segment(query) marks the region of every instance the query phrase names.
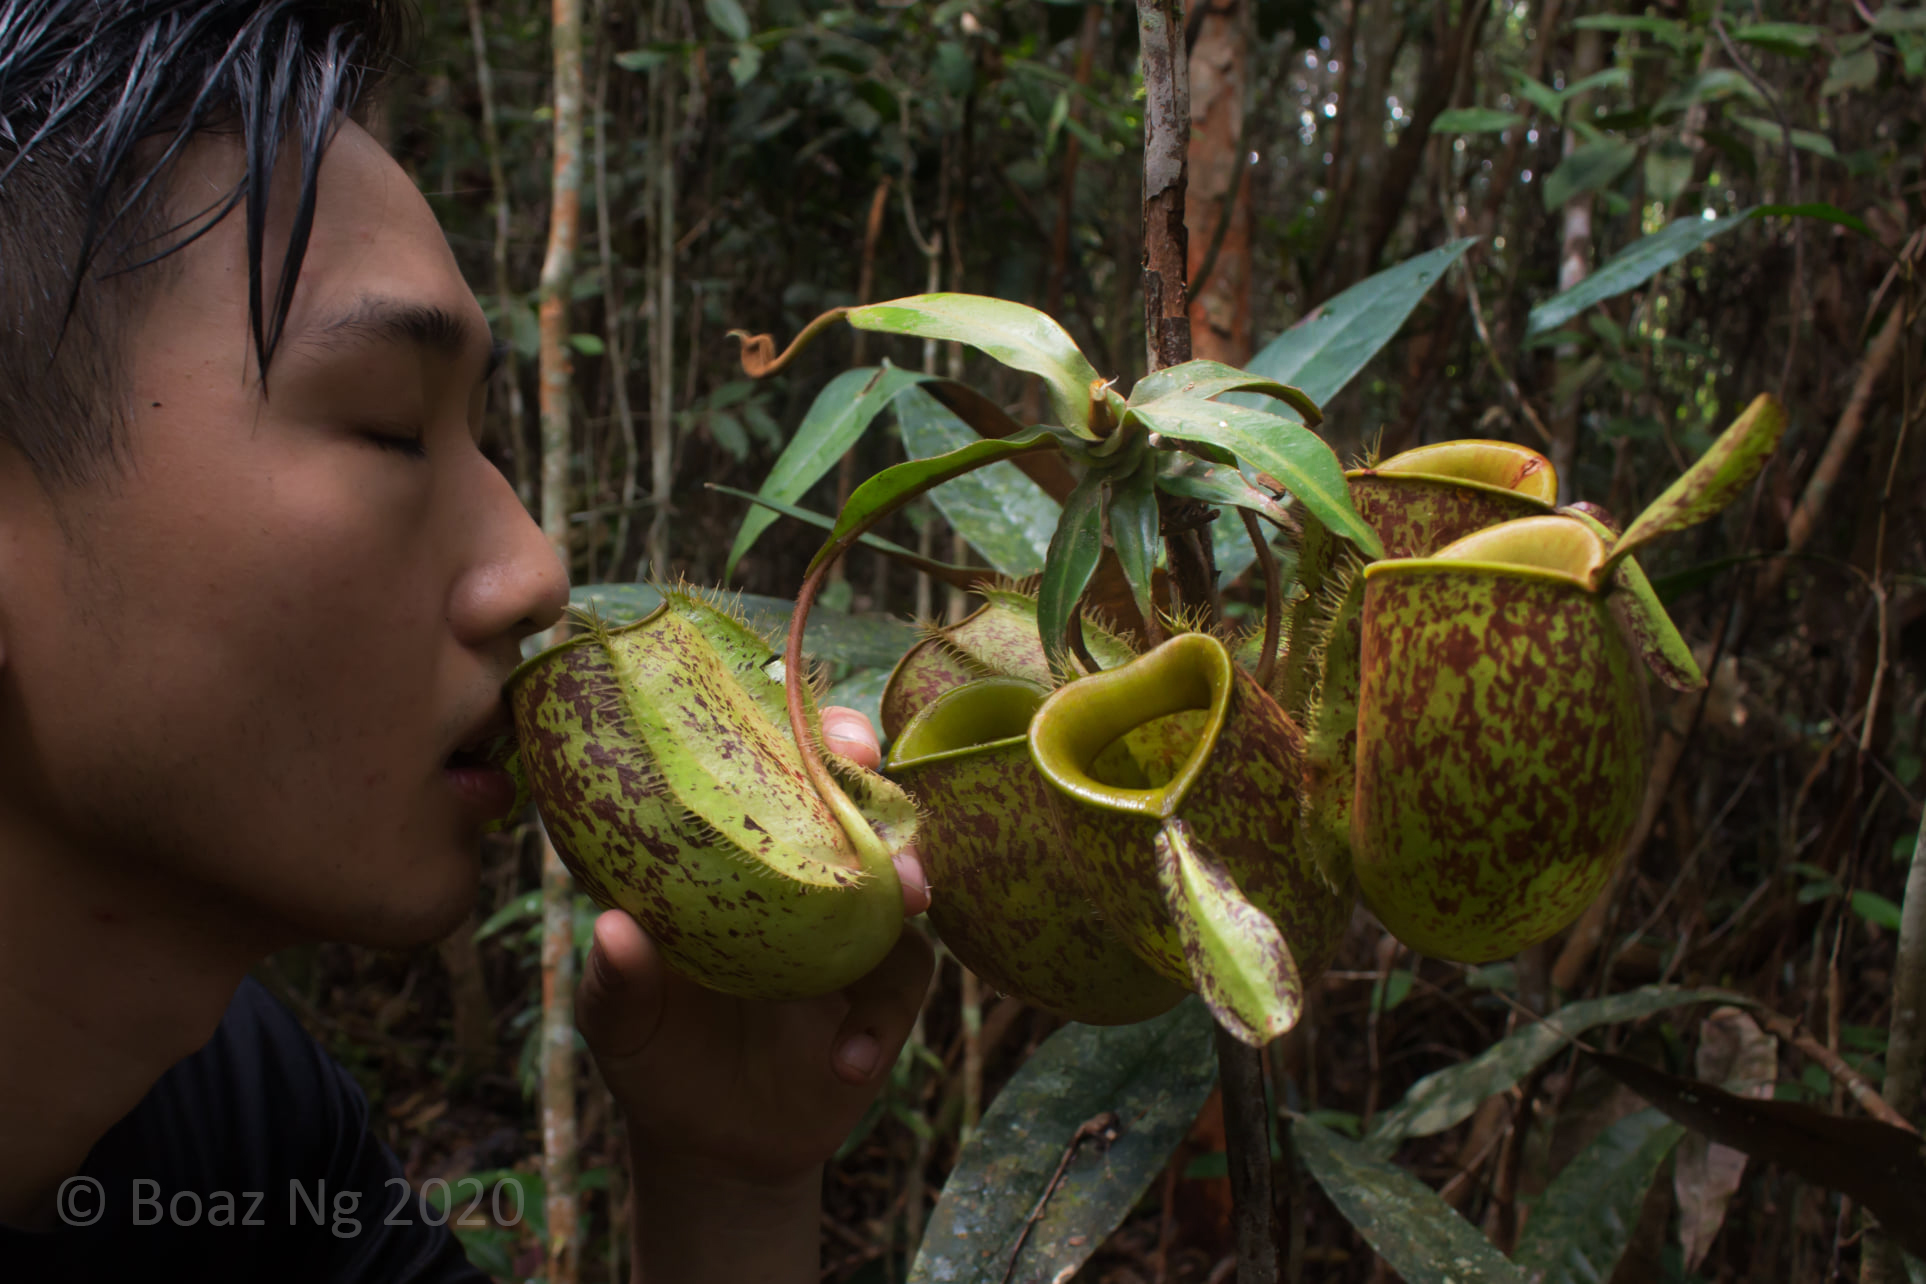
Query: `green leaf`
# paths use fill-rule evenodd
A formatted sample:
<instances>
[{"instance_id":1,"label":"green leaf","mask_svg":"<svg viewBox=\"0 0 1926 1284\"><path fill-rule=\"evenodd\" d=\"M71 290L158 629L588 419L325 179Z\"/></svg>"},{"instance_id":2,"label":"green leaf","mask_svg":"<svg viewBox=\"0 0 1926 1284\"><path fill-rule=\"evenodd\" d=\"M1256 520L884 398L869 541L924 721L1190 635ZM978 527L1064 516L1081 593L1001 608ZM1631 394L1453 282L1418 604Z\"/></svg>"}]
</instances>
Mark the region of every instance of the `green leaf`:
<instances>
[{"instance_id":1,"label":"green leaf","mask_svg":"<svg viewBox=\"0 0 1926 1284\"><path fill-rule=\"evenodd\" d=\"M1516 1264L1541 1284L1589 1284L1610 1279L1638 1223L1641 1206L1662 1165L1686 1132L1657 1109L1646 1109L1619 1120L1600 1135L1563 1169L1530 1210L1529 1221L1513 1255Z\"/></svg>"},{"instance_id":2,"label":"green leaf","mask_svg":"<svg viewBox=\"0 0 1926 1284\"><path fill-rule=\"evenodd\" d=\"M1562 95L1551 87L1521 72L1514 72L1520 95L1554 121L1562 119L1564 101Z\"/></svg>"},{"instance_id":3,"label":"green leaf","mask_svg":"<svg viewBox=\"0 0 1926 1284\"><path fill-rule=\"evenodd\" d=\"M1850 902L1855 913L1869 922L1891 931L1899 932L1901 924L1901 910L1899 906L1887 898L1871 891L1861 890L1853 893Z\"/></svg>"},{"instance_id":4,"label":"green leaf","mask_svg":"<svg viewBox=\"0 0 1926 1284\"><path fill-rule=\"evenodd\" d=\"M857 668L891 668L920 637L915 627L888 616L837 612L818 605L809 618L804 637L806 653L818 658L843 662ZM570 605L579 609L594 609L612 626L643 618L660 604L660 595L652 586L636 583L579 585L570 590ZM791 600L758 595L721 593L720 602L738 611L755 630L771 641L772 653L780 648L779 637L786 633L793 608Z\"/></svg>"},{"instance_id":5,"label":"green leaf","mask_svg":"<svg viewBox=\"0 0 1926 1284\"><path fill-rule=\"evenodd\" d=\"M1820 89L1821 98L1856 89L1869 89L1876 84L1878 77L1878 65L1875 47L1869 44L1837 56L1830 63L1827 76Z\"/></svg>"},{"instance_id":6,"label":"green leaf","mask_svg":"<svg viewBox=\"0 0 1926 1284\"><path fill-rule=\"evenodd\" d=\"M1155 487L1159 452L1146 451L1139 465L1126 478L1112 484L1106 511L1105 525L1139 612L1146 621L1153 618L1153 575L1159 541L1160 521Z\"/></svg>"},{"instance_id":7,"label":"green leaf","mask_svg":"<svg viewBox=\"0 0 1926 1284\"><path fill-rule=\"evenodd\" d=\"M1655 115L1684 111L1696 104L1742 98L1760 107L1767 106L1759 92L1742 74L1730 68L1714 68L1695 75L1691 80L1667 93L1653 108Z\"/></svg>"},{"instance_id":8,"label":"green leaf","mask_svg":"<svg viewBox=\"0 0 1926 1284\"><path fill-rule=\"evenodd\" d=\"M928 1224L922 1246L909 1275L910 1284L998 1284L1066 1278L1097 1249L1148 1189L1194 1121L1216 1080L1213 1025L1203 1005L1193 998L1153 1020L1122 1027L1064 1026L1031 1055L997 1096L971 1139L964 1144ZM1076 1148L1010 1270L1015 1243L1082 1125L1104 1112L1113 1112L1120 1125L1115 1141L1084 1140Z\"/></svg>"},{"instance_id":9,"label":"green leaf","mask_svg":"<svg viewBox=\"0 0 1926 1284\"><path fill-rule=\"evenodd\" d=\"M1029 306L991 297L938 292L853 308L845 316L849 324L860 329L959 342L975 347L1008 366L1043 377L1060 424L1086 439L1097 439L1090 426L1091 397L1101 378L1058 322Z\"/></svg>"},{"instance_id":10,"label":"green leaf","mask_svg":"<svg viewBox=\"0 0 1926 1284\"><path fill-rule=\"evenodd\" d=\"M1621 177L1637 159L1638 149L1635 144L1617 141L1581 144L1544 178L1542 198L1546 211L1556 211L1573 199L1611 184Z\"/></svg>"},{"instance_id":11,"label":"green leaf","mask_svg":"<svg viewBox=\"0 0 1926 1284\"><path fill-rule=\"evenodd\" d=\"M538 889L513 898L495 911L478 927L473 936L473 940L479 943L514 923L540 914L542 907L542 892Z\"/></svg>"},{"instance_id":12,"label":"green leaf","mask_svg":"<svg viewBox=\"0 0 1926 1284\"><path fill-rule=\"evenodd\" d=\"M914 551L894 542L872 534L864 534L857 542L911 567L935 575L945 583L954 583L960 579L974 575L980 576L982 572L924 557ZM706 487L719 493L743 499L779 514L799 520L824 531L834 530L834 518L810 510L777 502L741 489L714 483L706 483Z\"/></svg>"},{"instance_id":13,"label":"green leaf","mask_svg":"<svg viewBox=\"0 0 1926 1284\"><path fill-rule=\"evenodd\" d=\"M1787 422L1782 405L1769 394L1760 394L1703 455L1628 525L1599 573L1604 574L1639 547L1657 537L1702 522L1726 508L1761 471L1780 440Z\"/></svg>"},{"instance_id":14,"label":"green leaf","mask_svg":"<svg viewBox=\"0 0 1926 1284\"><path fill-rule=\"evenodd\" d=\"M931 500L950 525L1001 574L1019 579L1040 572L1061 507L1011 463L1000 463L954 480L932 494ZM962 420L921 388L904 392L894 404L906 454L913 458L927 458L960 448L980 438Z\"/></svg>"},{"instance_id":15,"label":"green leaf","mask_svg":"<svg viewBox=\"0 0 1926 1284\"><path fill-rule=\"evenodd\" d=\"M1640 15L1603 14L1580 17L1572 22L1573 28L1594 29L1622 32L1635 32L1651 35L1677 52L1683 52L1688 38L1686 28L1679 22L1669 19Z\"/></svg>"},{"instance_id":16,"label":"green leaf","mask_svg":"<svg viewBox=\"0 0 1926 1284\"><path fill-rule=\"evenodd\" d=\"M569 336L569 344L578 353L588 356L600 356L606 353L605 341L598 335L591 333L576 333Z\"/></svg>"},{"instance_id":17,"label":"green leaf","mask_svg":"<svg viewBox=\"0 0 1926 1284\"><path fill-rule=\"evenodd\" d=\"M1754 135L1776 146L1783 147L1785 135L1778 123L1757 117L1728 112L1726 118ZM1837 159L1837 151L1830 138L1824 134L1809 130L1793 129L1791 133L1793 146L1830 159Z\"/></svg>"},{"instance_id":18,"label":"green leaf","mask_svg":"<svg viewBox=\"0 0 1926 1284\"><path fill-rule=\"evenodd\" d=\"M1645 179L1648 195L1653 199L1669 203L1682 193L1690 183L1694 167L1695 153L1691 148L1671 139L1652 144L1646 151L1644 163Z\"/></svg>"},{"instance_id":19,"label":"green leaf","mask_svg":"<svg viewBox=\"0 0 1926 1284\"><path fill-rule=\"evenodd\" d=\"M1562 1050L1579 1035L1596 1026L1641 1018L1663 1010L1698 1002L1751 1002L1725 991L1649 985L1627 993L1568 1004L1540 1022L1519 1029L1472 1060L1439 1071L1415 1083L1399 1103L1376 1120L1365 1143L1378 1155L1389 1155L1403 1140L1440 1133L1471 1116L1485 1099L1507 1089Z\"/></svg>"},{"instance_id":20,"label":"green leaf","mask_svg":"<svg viewBox=\"0 0 1926 1284\"><path fill-rule=\"evenodd\" d=\"M732 41L740 42L748 40L751 34L751 27L747 16L739 0L704 0L705 11L713 24Z\"/></svg>"},{"instance_id":21,"label":"green leaf","mask_svg":"<svg viewBox=\"0 0 1926 1284\"><path fill-rule=\"evenodd\" d=\"M1102 550L1102 500L1106 474L1094 469L1081 480L1066 501L1047 553L1038 592L1038 631L1052 668L1073 671L1068 661L1068 632L1071 616L1095 572Z\"/></svg>"},{"instance_id":22,"label":"green leaf","mask_svg":"<svg viewBox=\"0 0 1926 1284\"><path fill-rule=\"evenodd\" d=\"M1316 425L1323 420L1318 404L1299 389L1216 361L1199 359L1166 368L1147 375L1135 385L1126 404L1131 408L1137 408L1168 396L1179 396L1197 400L1210 400L1232 392L1258 393L1283 402L1305 423Z\"/></svg>"},{"instance_id":23,"label":"green leaf","mask_svg":"<svg viewBox=\"0 0 1926 1284\"><path fill-rule=\"evenodd\" d=\"M1223 862L1200 841L1182 819L1167 818L1153 841L1156 858L1156 876L1197 992L1219 1024L1249 1046L1262 1047L1295 1025L1303 1009L1303 985L1287 944L1277 925L1243 895Z\"/></svg>"},{"instance_id":24,"label":"green leaf","mask_svg":"<svg viewBox=\"0 0 1926 1284\"><path fill-rule=\"evenodd\" d=\"M1787 22L1760 22L1737 27L1729 33L1734 40L1755 45L1773 52L1802 57L1808 56L1819 44L1824 33L1822 28L1808 24Z\"/></svg>"},{"instance_id":25,"label":"green leaf","mask_svg":"<svg viewBox=\"0 0 1926 1284\"><path fill-rule=\"evenodd\" d=\"M1270 494L1252 485L1233 467L1209 464L1185 453L1171 452L1162 456L1163 471L1157 482L1159 488L1173 495L1205 502L1252 509L1276 522L1287 525L1295 520L1285 506Z\"/></svg>"},{"instance_id":26,"label":"green leaf","mask_svg":"<svg viewBox=\"0 0 1926 1284\"><path fill-rule=\"evenodd\" d=\"M1875 16L1874 31L1886 34L1926 31L1926 8L1904 8L1895 3L1888 3Z\"/></svg>"},{"instance_id":27,"label":"green leaf","mask_svg":"<svg viewBox=\"0 0 1926 1284\"><path fill-rule=\"evenodd\" d=\"M1591 74L1570 85L1561 92L1561 98L1566 105L1581 95L1604 88L1630 85L1630 71L1624 67L1611 67Z\"/></svg>"},{"instance_id":28,"label":"green leaf","mask_svg":"<svg viewBox=\"0 0 1926 1284\"><path fill-rule=\"evenodd\" d=\"M1497 132L1523 124L1526 118L1518 113L1480 107L1467 107L1442 111L1432 122L1432 132L1468 134Z\"/></svg>"},{"instance_id":29,"label":"green leaf","mask_svg":"<svg viewBox=\"0 0 1926 1284\"><path fill-rule=\"evenodd\" d=\"M1292 1123L1292 1136L1299 1157L1342 1215L1359 1231L1379 1256L1410 1284L1526 1284L1526 1277L1434 1191L1401 1169L1377 1159L1362 1146L1301 1117Z\"/></svg>"},{"instance_id":30,"label":"green leaf","mask_svg":"<svg viewBox=\"0 0 1926 1284\"><path fill-rule=\"evenodd\" d=\"M887 365L854 369L840 374L820 391L796 432L771 469L757 496L775 503L793 503L828 472L858 440L879 411L900 392L932 377ZM746 515L725 564L723 580L731 579L740 560L776 518L776 511L753 510Z\"/></svg>"},{"instance_id":31,"label":"green leaf","mask_svg":"<svg viewBox=\"0 0 1926 1284\"><path fill-rule=\"evenodd\" d=\"M813 573L850 536L924 491L997 461L1035 450L1058 448L1056 441L1041 429L1033 429L1009 438L976 440L963 447L932 458L910 460L882 471L858 486L839 515L830 539L811 561L809 571Z\"/></svg>"},{"instance_id":32,"label":"green leaf","mask_svg":"<svg viewBox=\"0 0 1926 1284\"><path fill-rule=\"evenodd\" d=\"M1462 238L1367 278L1314 309L1291 329L1269 342L1246 366L1251 373L1299 388L1318 405L1327 404L1397 333L1415 307L1451 266L1475 243L1476 238ZM1233 393L1236 404L1269 409L1266 399Z\"/></svg>"},{"instance_id":33,"label":"green leaf","mask_svg":"<svg viewBox=\"0 0 1926 1284\"><path fill-rule=\"evenodd\" d=\"M1553 330L1590 306L1634 289L1705 242L1739 224L1754 212L1750 210L1715 220L1692 217L1678 218L1661 230L1631 243L1580 283L1536 306L1528 316L1526 338Z\"/></svg>"},{"instance_id":34,"label":"green leaf","mask_svg":"<svg viewBox=\"0 0 1926 1284\"><path fill-rule=\"evenodd\" d=\"M1796 204L1776 204L1759 206L1750 211L1752 217L1764 217L1772 215L1809 218L1845 227L1876 241L1876 236L1864 220L1831 204L1822 202L1807 202Z\"/></svg>"},{"instance_id":35,"label":"green leaf","mask_svg":"<svg viewBox=\"0 0 1926 1284\"><path fill-rule=\"evenodd\" d=\"M1172 395L1129 411L1149 428L1168 437L1218 446L1232 451L1242 462L1262 474L1256 481L1289 492L1304 510L1375 558L1383 556L1383 543L1353 507L1341 464L1327 443L1304 426L1273 414L1223 402L1198 401Z\"/></svg>"}]
</instances>

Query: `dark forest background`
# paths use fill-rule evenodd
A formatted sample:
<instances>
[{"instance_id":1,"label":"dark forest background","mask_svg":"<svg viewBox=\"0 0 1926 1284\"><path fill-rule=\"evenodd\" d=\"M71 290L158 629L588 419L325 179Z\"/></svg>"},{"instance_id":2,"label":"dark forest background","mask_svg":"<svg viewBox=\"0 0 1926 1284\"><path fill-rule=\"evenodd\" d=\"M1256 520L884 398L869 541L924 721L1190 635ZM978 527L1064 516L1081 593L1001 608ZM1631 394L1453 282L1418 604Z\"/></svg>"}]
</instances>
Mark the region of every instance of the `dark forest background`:
<instances>
[{"instance_id":1,"label":"dark forest background","mask_svg":"<svg viewBox=\"0 0 1926 1284\"><path fill-rule=\"evenodd\" d=\"M1480 1052L1531 1010L1661 980L1730 986L1797 1024L1777 1056L1777 1095L1851 1112L1852 1078L1878 1090L1885 1075L1899 911L1920 825L1926 672L1926 479L1920 270L1926 255L1926 10L1780 0L1601 5L1587 0L1212 0L1188 14L1194 119L1189 216L1196 352L1239 364L1329 298L1384 268L1467 235L1480 240L1430 291L1399 335L1327 408L1326 433L1343 458L1466 436L1511 438L1551 455L1569 489L1627 517L1644 507L1757 392L1780 395L1791 426L1755 498L1646 556L1647 567L1715 681L1704 698L1656 691L1658 788L1619 880L1581 929L1480 973L1403 954L1365 912L1276 1061L1302 1108L1368 1121L1422 1075ZM574 377L567 503L577 584L677 577L717 584L745 506L705 483L754 490L824 384L853 364L942 362L1011 407L1041 395L985 358L836 330L781 376L754 384L742 375L729 329L790 335L825 308L942 288L1018 299L1058 315L1101 371L1129 385L1145 368L1139 269L1142 120L1133 8L1035 0L591 0L585 25L582 231L568 320ZM491 841L476 919L438 949L398 955L328 947L278 957L269 977L359 1077L415 1181L539 1168L539 836L527 827ZM516 354L493 391L486 447L538 508L537 299L553 182L550 11L527 0L430 0L415 66L396 81L375 124L437 211L474 289ZM969 984L949 961L885 1103L830 1173L824 1279L899 1280L966 1125L1055 1021ZM1858 1218L1837 1196L1755 1162L1717 1209L1684 1182L1656 1181L1617 1281L1859 1279ZM1488 1101L1468 1122L1399 1155L1502 1247L1561 1163L1637 1101L1566 1059ZM1187 1145L1080 1281L1219 1280L1229 1251L1228 1197L1210 1107ZM1765 205L1804 209L1737 221L1673 266L1551 331L1528 333L1530 310L1677 218L1721 219ZM624 1271L620 1129L583 1060L583 1279ZM832 611L940 615L946 591L862 549L825 599ZM1327 1203L1300 1191L1303 1279L1393 1279ZM729 588L792 595L819 535L785 520L757 543ZM507 1280L543 1271L539 1220L464 1228L472 1255ZM873 433L805 502L820 512L903 449L891 429ZM1622 1039L1689 1072L1708 1037L1696 1022L1655 1018ZM880 532L954 561L971 552L925 503ZM1262 594L1246 575L1227 590L1233 604ZM1720 1027L1756 1054L1768 1036Z\"/></svg>"}]
</instances>

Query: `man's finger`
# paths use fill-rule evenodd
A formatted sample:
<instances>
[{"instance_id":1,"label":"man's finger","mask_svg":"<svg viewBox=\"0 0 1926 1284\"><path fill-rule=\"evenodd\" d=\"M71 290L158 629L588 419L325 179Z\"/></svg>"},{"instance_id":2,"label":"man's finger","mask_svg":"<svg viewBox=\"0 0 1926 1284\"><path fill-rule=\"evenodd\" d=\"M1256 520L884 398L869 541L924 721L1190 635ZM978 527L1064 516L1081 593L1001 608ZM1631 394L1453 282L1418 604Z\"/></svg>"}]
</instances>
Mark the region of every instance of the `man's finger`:
<instances>
[{"instance_id":1,"label":"man's finger","mask_svg":"<svg viewBox=\"0 0 1926 1284\"><path fill-rule=\"evenodd\" d=\"M906 916L913 917L924 912L930 907L931 895L919 855L912 845L899 852L892 858L899 878Z\"/></svg>"},{"instance_id":2,"label":"man's finger","mask_svg":"<svg viewBox=\"0 0 1926 1284\"><path fill-rule=\"evenodd\" d=\"M878 739L869 719L859 711L841 706L827 706L821 712L825 746L830 752L849 759L873 771L880 766L881 757Z\"/></svg>"},{"instance_id":3,"label":"man's finger","mask_svg":"<svg viewBox=\"0 0 1926 1284\"><path fill-rule=\"evenodd\" d=\"M621 1059L642 1051L654 1036L663 1012L665 964L654 943L630 915L617 909L603 912L595 921L593 944L578 991L576 1020L586 1042L599 1059Z\"/></svg>"},{"instance_id":4,"label":"man's finger","mask_svg":"<svg viewBox=\"0 0 1926 1284\"><path fill-rule=\"evenodd\" d=\"M906 927L893 950L877 968L842 991L850 1007L831 1045L832 1069L839 1079L852 1085L865 1085L888 1073L926 997L934 969L934 953L921 932Z\"/></svg>"}]
</instances>

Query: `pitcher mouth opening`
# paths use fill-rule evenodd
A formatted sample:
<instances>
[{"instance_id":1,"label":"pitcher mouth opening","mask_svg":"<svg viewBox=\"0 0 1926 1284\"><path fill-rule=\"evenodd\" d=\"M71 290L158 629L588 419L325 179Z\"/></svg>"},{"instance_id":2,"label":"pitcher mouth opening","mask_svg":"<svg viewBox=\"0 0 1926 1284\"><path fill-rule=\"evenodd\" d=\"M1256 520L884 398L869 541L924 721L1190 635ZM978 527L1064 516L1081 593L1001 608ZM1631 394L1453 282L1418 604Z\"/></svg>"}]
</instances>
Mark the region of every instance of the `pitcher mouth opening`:
<instances>
[{"instance_id":1,"label":"pitcher mouth opening","mask_svg":"<svg viewBox=\"0 0 1926 1284\"><path fill-rule=\"evenodd\" d=\"M1234 679L1230 655L1216 638L1196 633L1178 635L1130 663L1066 685L1045 701L1030 729L1030 745L1039 769L1060 791L1100 809L1162 819L1172 816L1208 763L1226 718ZM1116 745L1132 733L1162 719L1184 714L1196 715L1175 728L1187 752L1170 755L1169 776L1158 785L1125 748L1123 756L1136 765L1144 784L1137 785L1130 769L1117 761Z\"/></svg>"}]
</instances>

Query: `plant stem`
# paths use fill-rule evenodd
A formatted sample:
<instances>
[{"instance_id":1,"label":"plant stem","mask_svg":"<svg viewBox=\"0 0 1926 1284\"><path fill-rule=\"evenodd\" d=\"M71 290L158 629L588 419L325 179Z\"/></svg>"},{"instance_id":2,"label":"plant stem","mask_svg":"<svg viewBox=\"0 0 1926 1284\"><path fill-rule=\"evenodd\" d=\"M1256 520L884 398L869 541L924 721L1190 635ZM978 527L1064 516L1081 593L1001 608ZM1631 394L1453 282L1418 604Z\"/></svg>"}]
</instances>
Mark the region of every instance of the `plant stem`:
<instances>
[{"instance_id":1,"label":"plant stem","mask_svg":"<svg viewBox=\"0 0 1926 1284\"><path fill-rule=\"evenodd\" d=\"M1187 239L1184 204L1190 130L1187 58L1173 0L1137 0L1145 96L1143 240L1146 346L1150 372L1190 360L1191 342L1187 285ZM1278 1277L1278 1225L1272 1193L1268 1117L1261 1050L1248 1047L1220 1026L1215 1033L1224 1105L1227 1159L1232 1185L1239 1284L1274 1284ZM1180 608L1205 628L1215 617L1215 570L1207 521L1196 520L1204 506L1183 502L1169 503L1160 492L1169 574Z\"/></svg>"},{"instance_id":2,"label":"plant stem","mask_svg":"<svg viewBox=\"0 0 1926 1284\"><path fill-rule=\"evenodd\" d=\"M542 526L565 568L569 565L572 368L567 348L568 308L579 234L583 157L582 0L553 0L554 162L548 244L540 280L539 396L542 428ZM573 1284L579 1273L578 1212L576 1191L577 1137L576 1078L573 1003L575 964L572 880L545 834L542 864L542 1069L543 1171L548 1232L546 1250L550 1284ZM557 625L547 640L560 642L565 626Z\"/></svg>"}]
</instances>

